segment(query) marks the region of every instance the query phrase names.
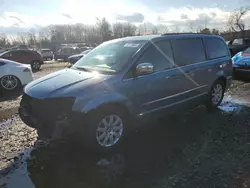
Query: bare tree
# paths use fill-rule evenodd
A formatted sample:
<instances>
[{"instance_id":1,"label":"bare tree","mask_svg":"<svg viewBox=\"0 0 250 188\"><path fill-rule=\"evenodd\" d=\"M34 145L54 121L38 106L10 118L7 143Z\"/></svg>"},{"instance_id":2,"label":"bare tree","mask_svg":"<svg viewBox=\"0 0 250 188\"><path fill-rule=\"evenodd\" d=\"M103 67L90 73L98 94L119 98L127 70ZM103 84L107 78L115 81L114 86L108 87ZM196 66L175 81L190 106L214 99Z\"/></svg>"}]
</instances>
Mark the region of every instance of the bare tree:
<instances>
[{"instance_id":1,"label":"bare tree","mask_svg":"<svg viewBox=\"0 0 250 188\"><path fill-rule=\"evenodd\" d=\"M30 29L29 33L28 31L27 42L28 44L33 46L34 45L35 45L37 41L36 38L36 34L35 29Z\"/></svg>"},{"instance_id":2,"label":"bare tree","mask_svg":"<svg viewBox=\"0 0 250 188\"><path fill-rule=\"evenodd\" d=\"M97 25L99 32L102 37L102 41L105 41L110 40L112 32L111 30L111 26L109 22L104 18L101 19L97 18Z\"/></svg>"},{"instance_id":3,"label":"bare tree","mask_svg":"<svg viewBox=\"0 0 250 188\"><path fill-rule=\"evenodd\" d=\"M173 32L178 33L180 33L180 27L177 25L176 25L173 31Z\"/></svg>"},{"instance_id":4,"label":"bare tree","mask_svg":"<svg viewBox=\"0 0 250 188\"><path fill-rule=\"evenodd\" d=\"M118 38L123 37L124 29L123 25L124 26L122 23L114 23L113 26L113 33L115 38Z\"/></svg>"},{"instance_id":5,"label":"bare tree","mask_svg":"<svg viewBox=\"0 0 250 188\"><path fill-rule=\"evenodd\" d=\"M0 34L0 46L3 47L9 47L10 45L10 43L8 39L5 34Z\"/></svg>"},{"instance_id":6,"label":"bare tree","mask_svg":"<svg viewBox=\"0 0 250 188\"><path fill-rule=\"evenodd\" d=\"M132 36L134 36L137 28L136 27L135 25L128 22L126 23L124 23L123 26L123 37Z\"/></svg>"},{"instance_id":7,"label":"bare tree","mask_svg":"<svg viewBox=\"0 0 250 188\"><path fill-rule=\"evenodd\" d=\"M155 25L152 29L152 34L158 34L158 29Z\"/></svg>"},{"instance_id":8,"label":"bare tree","mask_svg":"<svg viewBox=\"0 0 250 188\"><path fill-rule=\"evenodd\" d=\"M195 25L193 21L189 21L188 24L188 26L191 31L191 32L198 33L201 31L201 27L196 25L196 23Z\"/></svg>"},{"instance_id":9,"label":"bare tree","mask_svg":"<svg viewBox=\"0 0 250 188\"><path fill-rule=\"evenodd\" d=\"M233 33L237 33L239 30L242 34L243 39L245 36L245 31L246 27L245 23L243 19L246 14L250 11L250 8L248 7L241 7L241 8L236 10L232 13L231 14L228 21L228 25L227 23L229 29L227 29Z\"/></svg>"}]
</instances>

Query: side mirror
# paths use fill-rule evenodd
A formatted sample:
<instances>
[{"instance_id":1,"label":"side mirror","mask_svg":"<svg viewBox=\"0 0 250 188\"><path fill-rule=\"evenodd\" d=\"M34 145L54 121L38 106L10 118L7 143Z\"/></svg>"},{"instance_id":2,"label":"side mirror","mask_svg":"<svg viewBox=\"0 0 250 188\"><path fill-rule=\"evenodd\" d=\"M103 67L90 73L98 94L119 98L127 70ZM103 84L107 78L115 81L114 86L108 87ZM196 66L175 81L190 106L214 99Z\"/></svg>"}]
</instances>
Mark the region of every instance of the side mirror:
<instances>
[{"instance_id":1,"label":"side mirror","mask_svg":"<svg viewBox=\"0 0 250 188\"><path fill-rule=\"evenodd\" d=\"M145 75L150 74L154 72L154 66L150 63L141 63L137 65L136 68L136 74L137 76L141 75Z\"/></svg>"}]
</instances>

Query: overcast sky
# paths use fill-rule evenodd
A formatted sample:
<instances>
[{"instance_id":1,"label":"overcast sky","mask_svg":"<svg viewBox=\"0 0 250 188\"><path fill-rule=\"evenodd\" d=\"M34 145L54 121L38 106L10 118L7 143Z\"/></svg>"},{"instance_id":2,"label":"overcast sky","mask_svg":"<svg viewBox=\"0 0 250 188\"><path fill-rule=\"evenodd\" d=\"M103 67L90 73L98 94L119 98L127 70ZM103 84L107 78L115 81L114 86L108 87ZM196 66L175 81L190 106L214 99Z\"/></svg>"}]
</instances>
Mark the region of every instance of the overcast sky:
<instances>
[{"instance_id":1,"label":"overcast sky","mask_svg":"<svg viewBox=\"0 0 250 188\"><path fill-rule=\"evenodd\" d=\"M224 29L229 15L231 11L242 6L250 6L250 0L211 0L207 1L195 0L39 0L0 0L1 17L0 18L0 32L5 32L10 34L26 30L30 28L37 28L51 24L60 24L79 23L94 24L96 21L96 17L106 17L110 22L125 21L129 21L138 24L147 23L148 25L153 24L162 24L166 25L170 28L177 26L184 30L190 23L195 27L206 25L212 28ZM250 11L245 18L246 23L250 26Z\"/></svg>"}]
</instances>

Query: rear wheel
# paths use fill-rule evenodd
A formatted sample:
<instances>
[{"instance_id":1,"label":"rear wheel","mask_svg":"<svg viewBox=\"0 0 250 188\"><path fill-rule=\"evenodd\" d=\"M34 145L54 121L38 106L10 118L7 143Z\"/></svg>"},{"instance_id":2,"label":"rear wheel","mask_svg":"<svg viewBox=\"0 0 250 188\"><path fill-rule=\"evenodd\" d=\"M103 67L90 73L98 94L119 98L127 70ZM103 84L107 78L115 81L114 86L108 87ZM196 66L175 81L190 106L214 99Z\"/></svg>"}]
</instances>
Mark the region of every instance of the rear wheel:
<instances>
[{"instance_id":1,"label":"rear wheel","mask_svg":"<svg viewBox=\"0 0 250 188\"><path fill-rule=\"evenodd\" d=\"M218 107L221 103L223 99L225 90L225 83L221 80L217 80L213 85L209 93L208 99L207 106L209 109L214 109Z\"/></svg>"},{"instance_id":2,"label":"rear wheel","mask_svg":"<svg viewBox=\"0 0 250 188\"><path fill-rule=\"evenodd\" d=\"M20 82L18 78L12 75L6 75L4 76L0 79L0 83L1 87L5 90L12 91L18 89L20 86Z\"/></svg>"},{"instance_id":3,"label":"rear wheel","mask_svg":"<svg viewBox=\"0 0 250 188\"><path fill-rule=\"evenodd\" d=\"M38 61L33 61L31 64L31 68L34 70L39 70L41 67L41 63Z\"/></svg>"}]
</instances>

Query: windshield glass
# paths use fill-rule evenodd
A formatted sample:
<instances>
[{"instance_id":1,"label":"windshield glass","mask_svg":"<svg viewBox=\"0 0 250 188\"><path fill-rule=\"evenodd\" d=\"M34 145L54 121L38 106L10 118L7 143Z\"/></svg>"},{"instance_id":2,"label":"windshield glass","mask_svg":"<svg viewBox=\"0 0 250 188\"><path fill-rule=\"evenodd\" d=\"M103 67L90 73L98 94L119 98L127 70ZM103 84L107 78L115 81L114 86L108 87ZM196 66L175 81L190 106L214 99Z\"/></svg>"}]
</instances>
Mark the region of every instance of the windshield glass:
<instances>
[{"instance_id":1,"label":"windshield glass","mask_svg":"<svg viewBox=\"0 0 250 188\"><path fill-rule=\"evenodd\" d=\"M140 41L136 40L138 41L114 41L106 42L96 48L92 50L85 56L78 61L77 62L72 68L78 68L91 69L96 71L100 70L101 71L117 72L121 70L123 67L142 45L146 43L146 41Z\"/></svg>"},{"instance_id":2,"label":"windshield glass","mask_svg":"<svg viewBox=\"0 0 250 188\"><path fill-rule=\"evenodd\" d=\"M250 53L250 47L248 48L242 52L246 53Z\"/></svg>"}]
</instances>

